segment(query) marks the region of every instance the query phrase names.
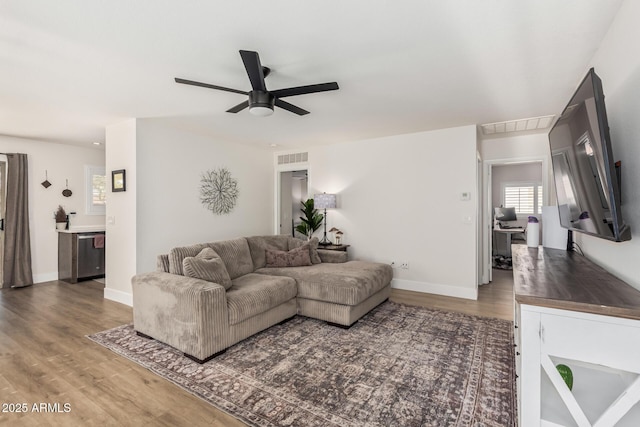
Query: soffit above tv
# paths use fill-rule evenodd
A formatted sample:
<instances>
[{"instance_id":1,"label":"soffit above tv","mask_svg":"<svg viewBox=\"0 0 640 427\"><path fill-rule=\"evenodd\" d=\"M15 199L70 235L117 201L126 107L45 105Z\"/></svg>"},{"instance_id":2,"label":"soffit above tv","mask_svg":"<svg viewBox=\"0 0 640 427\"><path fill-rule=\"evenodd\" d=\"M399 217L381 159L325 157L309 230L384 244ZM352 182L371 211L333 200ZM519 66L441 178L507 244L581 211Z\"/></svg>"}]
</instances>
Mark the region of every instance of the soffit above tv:
<instances>
[{"instance_id":1,"label":"soffit above tv","mask_svg":"<svg viewBox=\"0 0 640 427\"><path fill-rule=\"evenodd\" d=\"M484 124L480 125L483 135L487 136L494 135L502 135L512 133L539 131L550 129L554 121L555 115L547 115L549 116L544 116L507 121Z\"/></svg>"}]
</instances>

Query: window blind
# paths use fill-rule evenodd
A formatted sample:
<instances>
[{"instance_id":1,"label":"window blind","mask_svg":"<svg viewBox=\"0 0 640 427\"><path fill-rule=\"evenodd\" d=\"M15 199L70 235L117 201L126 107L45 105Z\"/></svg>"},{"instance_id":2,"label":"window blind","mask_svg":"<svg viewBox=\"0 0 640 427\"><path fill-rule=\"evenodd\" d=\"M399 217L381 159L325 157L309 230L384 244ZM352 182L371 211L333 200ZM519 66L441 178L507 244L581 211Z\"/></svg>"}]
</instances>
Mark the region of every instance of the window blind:
<instances>
[{"instance_id":1,"label":"window blind","mask_svg":"<svg viewBox=\"0 0 640 427\"><path fill-rule=\"evenodd\" d=\"M504 207L514 207L517 214L538 214L541 212L542 202L542 186L534 184L525 184L521 185L504 185L503 204Z\"/></svg>"}]
</instances>

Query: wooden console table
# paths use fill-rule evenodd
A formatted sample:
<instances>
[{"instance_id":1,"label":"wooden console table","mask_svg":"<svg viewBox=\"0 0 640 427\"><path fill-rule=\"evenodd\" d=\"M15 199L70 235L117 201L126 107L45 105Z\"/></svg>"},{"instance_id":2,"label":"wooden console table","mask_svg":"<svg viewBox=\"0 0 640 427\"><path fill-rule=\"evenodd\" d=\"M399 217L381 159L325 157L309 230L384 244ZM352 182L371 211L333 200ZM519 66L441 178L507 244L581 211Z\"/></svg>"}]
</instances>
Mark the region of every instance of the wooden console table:
<instances>
[{"instance_id":1,"label":"wooden console table","mask_svg":"<svg viewBox=\"0 0 640 427\"><path fill-rule=\"evenodd\" d=\"M325 245L327 246L320 245L319 244L318 249L332 250L335 251L347 251L347 248L351 245L335 245L331 244L333 245Z\"/></svg>"},{"instance_id":2,"label":"wooden console table","mask_svg":"<svg viewBox=\"0 0 640 427\"><path fill-rule=\"evenodd\" d=\"M512 248L514 269L516 368L518 376L518 410L521 427L537 426L640 426L640 306L640 292L577 253L553 249L533 248L515 244ZM573 370L574 380L573 390L569 390L556 368L559 363L567 365Z\"/></svg>"}]
</instances>

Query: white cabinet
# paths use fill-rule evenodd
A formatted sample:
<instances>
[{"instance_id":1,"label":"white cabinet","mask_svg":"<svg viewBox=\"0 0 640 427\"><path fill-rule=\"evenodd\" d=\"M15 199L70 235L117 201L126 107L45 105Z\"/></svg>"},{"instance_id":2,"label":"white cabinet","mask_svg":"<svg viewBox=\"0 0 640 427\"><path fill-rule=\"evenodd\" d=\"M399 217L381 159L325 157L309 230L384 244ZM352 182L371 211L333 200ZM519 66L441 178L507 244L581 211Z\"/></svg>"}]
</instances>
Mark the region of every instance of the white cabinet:
<instances>
[{"instance_id":1,"label":"white cabinet","mask_svg":"<svg viewBox=\"0 0 640 427\"><path fill-rule=\"evenodd\" d=\"M520 342L516 350L520 349L521 369L519 380L521 426L622 426L640 427L640 325L640 321L544 307L517 304L520 314L519 322ZM554 366L561 363L570 367L574 375L573 390L569 390Z\"/></svg>"},{"instance_id":2,"label":"white cabinet","mask_svg":"<svg viewBox=\"0 0 640 427\"><path fill-rule=\"evenodd\" d=\"M515 307L514 313L519 426L640 427L640 292L579 255L561 250L513 246L514 284ZM570 391L556 368L559 363L569 366L573 373L573 387Z\"/></svg>"}]
</instances>

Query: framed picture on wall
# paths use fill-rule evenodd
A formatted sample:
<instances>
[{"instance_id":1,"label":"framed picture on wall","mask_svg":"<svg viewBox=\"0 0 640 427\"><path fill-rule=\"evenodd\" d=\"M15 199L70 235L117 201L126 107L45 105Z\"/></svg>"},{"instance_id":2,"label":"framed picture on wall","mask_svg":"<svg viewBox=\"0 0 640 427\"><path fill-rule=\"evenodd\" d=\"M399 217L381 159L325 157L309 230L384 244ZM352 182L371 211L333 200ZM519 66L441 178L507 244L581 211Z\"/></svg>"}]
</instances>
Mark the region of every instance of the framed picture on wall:
<instances>
[{"instance_id":1,"label":"framed picture on wall","mask_svg":"<svg viewBox=\"0 0 640 427\"><path fill-rule=\"evenodd\" d=\"M126 171L123 169L117 170L112 171L112 192L122 192L126 191Z\"/></svg>"}]
</instances>

